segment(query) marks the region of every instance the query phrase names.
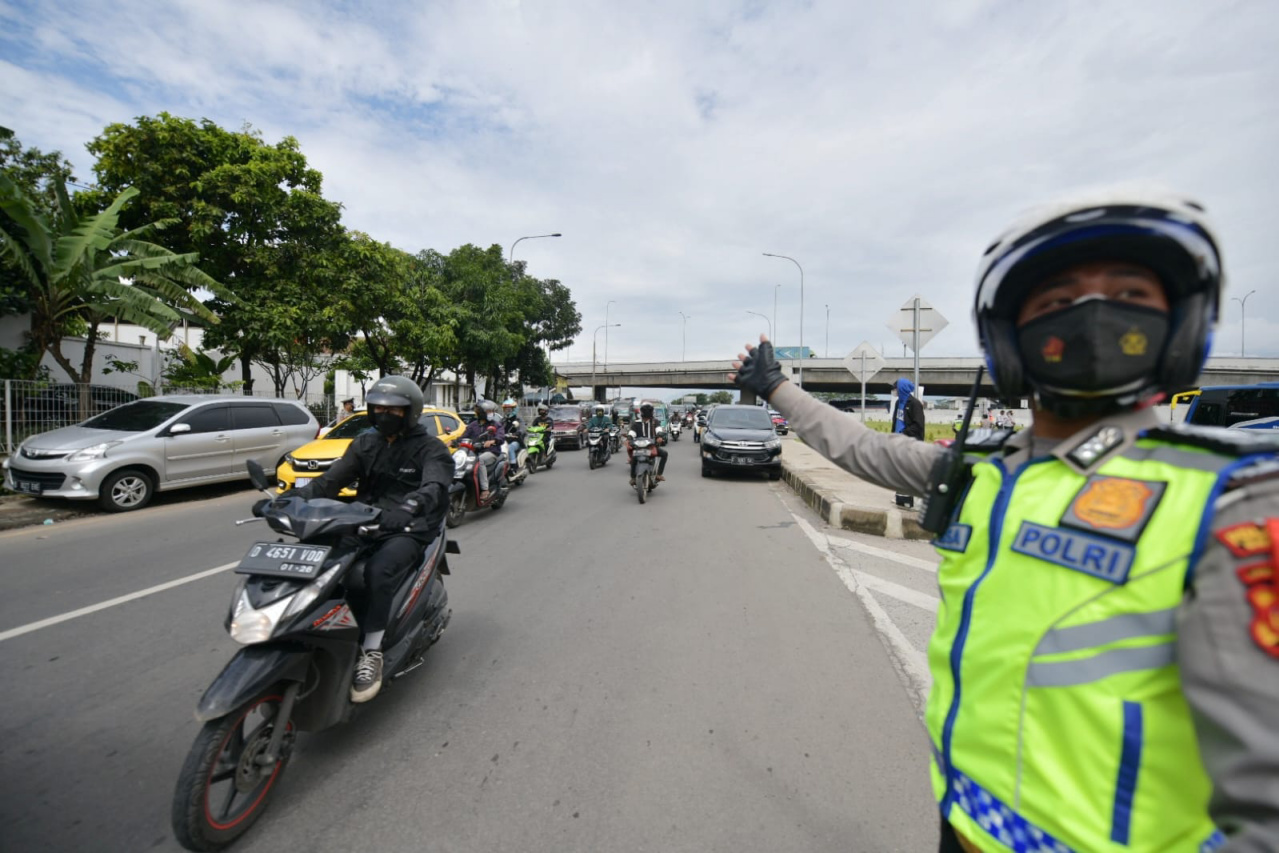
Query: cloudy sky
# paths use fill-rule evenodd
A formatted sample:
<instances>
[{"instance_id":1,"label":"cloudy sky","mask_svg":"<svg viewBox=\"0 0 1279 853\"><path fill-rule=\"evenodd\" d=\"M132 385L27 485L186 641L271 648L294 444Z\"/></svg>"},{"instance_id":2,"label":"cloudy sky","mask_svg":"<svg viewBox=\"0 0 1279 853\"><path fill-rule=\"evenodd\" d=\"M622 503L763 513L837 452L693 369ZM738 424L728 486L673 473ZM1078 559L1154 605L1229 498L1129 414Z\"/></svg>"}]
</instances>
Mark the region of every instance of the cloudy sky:
<instances>
[{"instance_id":1,"label":"cloudy sky","mask_svg":"<svg viewBox=\"0 0 1279 853\"><path fill-rule=\"evenodd\" d=\"M824 353L828 315L831 356L867 341L902 354L885 321L916 292L951 320L923 355L975 355L969 298L978 254L1019 210L1082 186L1151 181L1194 195L1207 205L1221 232L1233 297L1257 290L1247 304L1248 354L1279 355L1279 289L1274 288L1279 146L1279 4L1271 0L1111 2L760 0L320 2L0 0L0 120L30 146L63 150L83 180L92 175L84 145L107 124L161 111L261 130L269 141L293 134L325 179L325 195L344 203L346 224L408 250L492 244L559 230L564 237L520 242L517 253L537 276L558 278L571 287L584 320L572 360L590 360L591 334L610 312L610 361L681 358L681 312L687 315L687 358L725 358L762 330L778 296L776 340L794 346L800 337L799 270L762 252L790 255L804 265L804 343ZM1240 304L1228 301L1215 353L1239 354Z\"/></svg>"}]
</instances>

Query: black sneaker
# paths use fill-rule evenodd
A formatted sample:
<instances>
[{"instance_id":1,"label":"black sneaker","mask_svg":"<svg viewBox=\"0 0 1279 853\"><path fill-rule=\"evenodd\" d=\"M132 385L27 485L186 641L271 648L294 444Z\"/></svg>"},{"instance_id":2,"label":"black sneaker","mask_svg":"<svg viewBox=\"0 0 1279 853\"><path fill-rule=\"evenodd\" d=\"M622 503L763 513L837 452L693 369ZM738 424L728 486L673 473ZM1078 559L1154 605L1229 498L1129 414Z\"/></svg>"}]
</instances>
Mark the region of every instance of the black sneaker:
<instances>
[{"instance_id":1,"label":"black sneaker","mask_svg":"<svg viewBox=\"0 0 1279 853\"><path fill-rule=\"evenodd\" d=\"M381 651L362 651L355 668L355 675L351 690L351 701L355 703L362 703L373 699L378 693L382 685L383 665L383 655Z\"/></svg>"}]
</instances>

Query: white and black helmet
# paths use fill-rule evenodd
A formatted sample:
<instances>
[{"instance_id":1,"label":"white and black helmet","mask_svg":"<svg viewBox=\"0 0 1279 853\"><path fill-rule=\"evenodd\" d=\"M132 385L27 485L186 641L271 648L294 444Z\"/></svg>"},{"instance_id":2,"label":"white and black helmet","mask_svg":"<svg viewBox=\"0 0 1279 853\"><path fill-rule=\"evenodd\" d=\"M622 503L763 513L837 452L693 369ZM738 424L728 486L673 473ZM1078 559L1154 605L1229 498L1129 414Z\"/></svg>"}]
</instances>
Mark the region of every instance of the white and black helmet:
<instances>
[{"instance_id":1,"label":"white and black helmet","mask_svg":"<svg viewBox=\"0 0 1279 853\"><path fill-rule=\"evenodd\" d=\"M401 376L385 376L378 380L370 389L366 397L366 404L370 409L374 406L404 407L407 411L405 421L405 430L417 423L424 407L424 396L417 384L407 377Z\"/></svg>"},{"instance_id":2,"label":"white and black helmet","mask_svg":"<svg viewBox=\"0 0 1279 853\"><path fill-rule=\"evenodd\" d=\"M1218 244L1203 207L1190 199L1166 193L1113 191L1085 196L1036 209L1019 219L984 252L977 274L974 319L994 386L1002 399L1016 399L1033 391L1043 398L1069 398L1071 389L1032 387L1018 348L1016 321L1021 305L1033 288L1055 273L1076 264L1109 260L1141 264L1156 273L1170 302L1169 332L1153 376L1139 389L1091 389L1087 395L1090 399L1124 396L1125 401L1181 390L1195 383L1208 354L1219 311L1224 278Z\"/></svg>"}]
</instances>

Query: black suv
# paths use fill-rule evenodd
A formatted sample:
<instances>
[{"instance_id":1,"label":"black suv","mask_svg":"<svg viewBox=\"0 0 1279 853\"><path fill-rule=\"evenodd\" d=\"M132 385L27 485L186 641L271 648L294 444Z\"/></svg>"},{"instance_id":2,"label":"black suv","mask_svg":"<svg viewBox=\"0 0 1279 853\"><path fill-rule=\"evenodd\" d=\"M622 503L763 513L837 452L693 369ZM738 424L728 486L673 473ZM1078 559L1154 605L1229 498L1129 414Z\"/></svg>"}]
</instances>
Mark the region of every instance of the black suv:
<instances>
[{"instance_id":1,"label":"black suv","mask_svg":"<svg viewBox=\"0 0 1279 853\"><path fill-rule=\"evenodd\" d=\"M748 471L765 471L773 481L781 477L781 440L777 435L768 411L762 407L746 405L719 405L712 410L707 419L707 427L701 438L702 476L709 477L716 470L730 469Z\"/></svg>"}]
</instances>

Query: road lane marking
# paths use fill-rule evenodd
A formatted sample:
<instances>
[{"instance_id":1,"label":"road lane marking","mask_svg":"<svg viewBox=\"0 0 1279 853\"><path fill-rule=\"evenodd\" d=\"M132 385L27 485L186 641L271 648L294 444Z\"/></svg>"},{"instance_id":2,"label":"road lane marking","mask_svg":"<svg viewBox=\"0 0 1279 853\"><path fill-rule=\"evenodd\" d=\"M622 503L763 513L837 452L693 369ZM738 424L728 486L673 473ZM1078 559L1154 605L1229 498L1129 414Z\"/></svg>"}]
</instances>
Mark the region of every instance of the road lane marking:
<instances>
[{"instance_id":1,"label":"road lane marking","mask_svg":"<svg viewBox=\"0 0 1279 853\"><path fill-rule=\"evenodd\" d=\"M922 711L931 687L931 678L925 654L916 649L871 593L870 584L861 582L854 571L833 551L826 537L787 507L799 527L822 555L848 589L856 595L870 616L878 634L884 639L890 660L914 697L915 708Z\"/></svg>"},{"instance_id":2,"label":"road lane marking","mask_svg":"<svg viewBox=\"0 0 1279 853\"><path fill-rule=\"evenodd\" d=\"M238 565L240 561L236 561L164 583L79 609L0 632L0 642L39 630L158 593L223 572Z\"/></svg>"},{"instance_id":3,"label":"road lane marking","mask_svg":"<svg viewBox=\"0 0 1279 853\"><path fill-rule=\"evenodd\" d=\"M937 573L937 566L936 562L913 557L840 537L827 537L833 547L854 550L872 556L933 573Z\"/></svg>"},{"instance_id":4,"label":"road lane marking","mask_svg":"<svg viewBox=\"0 0 1279 853\"><path fill-rule=\"evenodd\" d=\"M937 612L939 602L938 598L901 585L864 571L853 569L852 573L858 582L873 591L926 610L933 613Z\"/></svg>"}]
</instances>

